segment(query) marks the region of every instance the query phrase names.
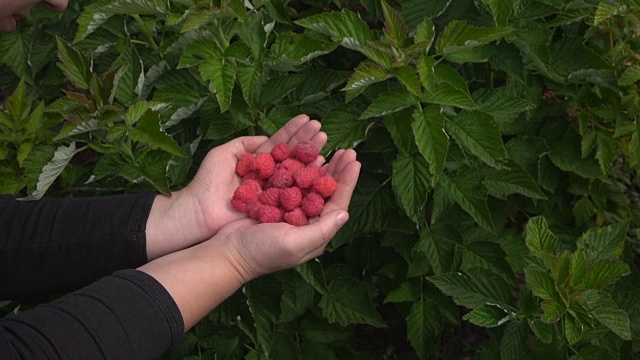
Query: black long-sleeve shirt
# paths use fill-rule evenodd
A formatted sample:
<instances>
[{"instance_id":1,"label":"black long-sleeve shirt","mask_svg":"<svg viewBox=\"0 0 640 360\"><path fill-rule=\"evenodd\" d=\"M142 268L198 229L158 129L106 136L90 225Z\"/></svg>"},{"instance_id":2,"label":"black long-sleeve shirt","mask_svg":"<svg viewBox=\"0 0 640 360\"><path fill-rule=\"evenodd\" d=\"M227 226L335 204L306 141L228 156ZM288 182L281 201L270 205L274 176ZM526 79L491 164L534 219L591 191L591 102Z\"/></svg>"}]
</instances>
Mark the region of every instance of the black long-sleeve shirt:
<instances>
[{"instance_id":1,"label":"black long-sleeve shirt","mask_svg":"<svg viewBox=\"0 0 640 360\"><path fill-rule=\"evenodd\" d=\"M146 223L155 194L141 194L98 198L74 199L46 199L34 202L21 202L10 196L0 196L0 300L29 298L36 295L77 290L52 302L10 317L0 318L0 359L153 359L180 340L184 329L183 320L175 302L161 284L146 273L132 269L147 262L145 229Z\"/></svg>"}]
</instances>

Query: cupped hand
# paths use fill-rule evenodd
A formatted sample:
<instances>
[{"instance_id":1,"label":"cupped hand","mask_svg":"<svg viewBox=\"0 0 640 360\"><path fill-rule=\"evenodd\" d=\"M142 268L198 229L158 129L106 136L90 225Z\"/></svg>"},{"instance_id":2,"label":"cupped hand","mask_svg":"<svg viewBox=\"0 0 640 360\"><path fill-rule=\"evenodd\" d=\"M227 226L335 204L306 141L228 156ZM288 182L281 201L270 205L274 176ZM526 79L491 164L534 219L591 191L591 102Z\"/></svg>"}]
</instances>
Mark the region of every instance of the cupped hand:
<instances>
[{"instance_id":1,"label":"cupped hand","mask_svg":"<svg viewBox=\"0 0 640 360\"><path fill-rule=\"evenodd\" d=\"M347 210L359 175L361 165L356 159L356 153L352 150L339 150L326 166L328 174L335 178L338 185L334 194L326 203L322 213L318 218L311 220L309 225L297 227L284 223L276 223L258 224L255 220L244 218L231 223L220 230L217 236L209 241L218 245L225 245L229 254L228 261L236 271L241 281L245 283L254 278L267 273L293 267L321 255L328 243L349 217Z\"/></svg>"},{"instance_id":2,"label":"cupped hand","mask_svg":"<svg viewBox=\"0 0 640 360\"><path fill-rule=\"evenodd\" d=\"M235 210L230 204L231 198L241 179L235 174L235 168L238 160L246 153L268 152L279 143L286 142L292 147L305 140L310 141L320 149L324 146L328 136L320 130L321 125L318 121L309 119L307 115L299 115L291 120L270 138L259 136L240 137L213 149L207 154L193 180L188 186L169 197L158 196L153 205L147 225L147 255L152 259L196 244L212 237L224 226L234 221L241 219L246 215ZM320 156L317 161L321 165L325 160Z\"/></svg>"}]
</instances>

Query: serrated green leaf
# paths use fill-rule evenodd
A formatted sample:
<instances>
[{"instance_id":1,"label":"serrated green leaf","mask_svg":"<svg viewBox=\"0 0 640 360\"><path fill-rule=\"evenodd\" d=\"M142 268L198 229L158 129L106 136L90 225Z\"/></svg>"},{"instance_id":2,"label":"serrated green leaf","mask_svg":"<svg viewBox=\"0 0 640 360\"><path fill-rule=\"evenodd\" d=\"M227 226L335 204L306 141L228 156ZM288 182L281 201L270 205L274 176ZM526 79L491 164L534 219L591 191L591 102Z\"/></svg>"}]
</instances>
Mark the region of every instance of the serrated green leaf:
<instances>
[{"instance_id":1,"label":"serrated green leaf","mask_svg":"<svg viewBox=\"0 0 640 360\"><path fill-rule=\"evenodd\" d=\"M624 11L625 6L623 5L621 6L616 3L600 2L596 10L594 17L594 25L600 25L604 21L612 17L619 14Z\"/></svg>"},{"instance_id":2,"label":"serrated green leaf","mask_svg":"<svg viewBox=\"0 0 640 360\"><path fill-rule=\"evenodd\" d=\"M27 111L31 109L28 108L28 103L26 100L26 88L25 81L22 79L14 91L7 99L5 105L8 111L10 117L12 121L11 128L15 124L19 124ZM5 123L9 123L6 120Z\"/></svg>"},{"instance_id":3,"label":"serrated green leaf","mask_svg":"<svg viewBox=\"0 0 640 360\"><path fill-rule=\"evenodd\" d=\"M255 65L244 66L246 65L239 64L237 68L237 76L242 90L243 96L245 100L248 104L252 104L254 95L263 74L263 70L262 65L259 63Z\"/></svg>"},{"instance_id":4,"label":"serrated green leaf","mask_svg":"<svg viewBox=\"0 0 640 360\"><path fill-rule=\"evenodd\" d=\"M345 47L354 50L358 50L367 45L367 41L375 39L373 33L365 21L361 19L359 15L349 10L344 9L340 12L329 12L316 15L295 21L295 23L305 28L311 29L328 36Z\"/></svg>"},{"instance_id":5,"label":"serrated green leaf","mask_svg":"<svg viewBox=\"0 0 640 360\"><path fill-rule=\"evenodd\" d=\"M385 69L374 63L367 60L360 63L351 76L346 85L342 90L347 92L346 102L349 102L365 90L369 85L383 81L391 77L391 76Z\"/></svg>"},{"instance_id":6,"label":"serrated green leaf","mask_svg":"<svg viewBox=\"0 0 640 360\"><path fill-rule=\"evenodd\" d=\"M406 0L402 2L401 13L407 24L410 29L416 28L425 18L434 19L440 15L448 8L452 1L450 0Z\"/></svg>"},{"instance_id":7,"label":"serrated green leaf","mask_svg":"<svg viewBox=\"0 0 640 360\"><path fill-rule=\"evenodd\" d=\"M500 360L519 360L525 358L529 350L527 345L528 331L528 326L526 321L520 320L522 321L514 321L509 323L506 328L501 341L500 350Z\"/></svg>"},{"instance_id":8,"label":"serrated green leaf","mask_svg":"<svg viewBox=\"0 0 640 360\"><path fill-rule=\"evenodd\" d=\"M540 341L546 344L551 344L553 340L553 328L551 325L541 321L541 320L528 319L529 326L531 330Z\"/></svg>"},{"instance_id":9,"label":"serrated green leaf","mask_svg":"<svg viewBox=\"0 0 640 360\"><path fill-rule=\"evenodd\" d=\"M428 18L424 18L424 19L418 26L413 37L416 44L424 44L425 56L432 44L435 37L435 27L432 21Z\"/></svg>"},{"instance_id":10,"label":"serrated green leaf","mask_svg":"<svg viewBox=\"0 0 640 360\"><path fill-rule=\"evenodd\" d=\"M255 345L262 352L269 353L272 341L275 335L273 325L277 320L279 305L277 298L280 294L277 281L270 277L263 277L255 281L249 282L244 286L243 291L246 296L248 306L254 321L255 333Z\"/></svg>"},{"instance_id":11,"label":"serrated green leaf","mask_svg":"<svg viewBox=\"0 0 640 360\"><path fill-rule=\"evenodd\" d=\"M477 106L469 94L469 93L459 89L449 83L442 83L435 85L435 89L425 91L422 97L422 102L458 107L464 109L470 110L478 108Z\"/></svg>"},{"instance_id":12,"label":"serrated green leaf","mask_svg":"<svg viewBox=\"0 0 640 360\"><path fill-rule=\"evenodd\" d=\"M97 9L93 9L94 11L98 11L106 13L128 15L134 14L143 15L158 15L167 13L166 3L160 0L113 0L105 6Z\"/></svg>"},{"instance_id":13,"label":"serrated green leaf","mask_svg":"<svg viewBox=\"0 0 640 360\"><path fill-rule=\"evenodd\" d=\"M157 150L153 150L146 153L138 160L140 173L160 192L166 195L170 195L170 190L167 179L167 172L168 164L171 159L171 155L165 151Z\"/></svg>"},{"instance_id":14,"label":"serrated green leaf","mask_svg":"<svg viewBox=\"0 0 640 360\"><path fill-rule=\"evenodd\" d=\"M235 83L237 68L235 61L232 59L220 55L208 57L199 67L200 74L204 79L209 81L209 90L215 93L222 113L228 110L231 104L233 90Z\"/></svg>"},{"instance_id":15,"label":"serrated green leaf","mask_svg":"<svg viewBox=\"0 0 640 360\"><path fill-rule=\"evenodd\" d=\"M601 169L604 174L608 174L615 161L617 153L617 143L610 133L602 131L597 132L597 144L596 159L597 159Z\"/></svg>"},{"instance_id":16,"label":"serrated green leaf","mask_svg":"<svg viewBox=\"0 0 640 360\"><path fill-rule=\"evenodd\" d=\"M578 286L582 284L587 271L587 260L583 249L577 249L571 256L571 282L574 286Z\"/></svg>"},{"instance_id":17,"label":"serrated green leaf","mask_svg":"<svg viewBox=\"0 0 640 360\"><path fill-rule=\"evenodd\" d=\"M543 314L541 318L542 321L548 324L554 323L559 320L564 313L566 309L564 304L552 299L547 299L549 300L545 300L541 303L541 307L543 311Z\"/></svg>"},{"instance_id":18,"label":"serrated green leaf","mask_svg":"<svg viewBox=\"0 0 640 360\"><path fill-rule=\"evenodd\" d=\"M419 97L422 93L421 88L421 83L419 79L417 73L410 67L407 66L403 67L393 68L391 71L395 76L405 87L408 91L414 95Z\"/></svg>"},{"instance_id":19,"label":"serrated green leaf","mask_svg":"<svg viewBox=\"0 0 640 360\"><path fill-rule=\"evenodd\" d=\"M366 285L352 278L339 278L330 279L328 286L328 293L321 298L319 305L325 318L331 322L338 323L344 326L348 324L367 324L376 327L387 327L384 321L373 305L367 291Z\"/></svg>"},{"instance_id":20,"label":"serrated green leaf","mask_svg":"<svg viewBox=\"0 0 640 360\"><path fill-rule=\"evenodd\" d=\"M454 255L456 257L457 249L462 240L459 234L452 229L439 227L436 224L431 228L425 226L420 232L420 238L413 250L423 252L428 259L431 266L435 274L438 275L448 271L457 266L454 262Z\"/></svg>"},{"instance_id":21,"label":"serrated green leaf","mask_svg":"<svg viewBox=\"0 0 640 360\"><path fill-rule=\"evenodd\" d=\"M631 163L637 170L640 169L640 120L635 120L635 129L632 133L631 138L629 144L629 150Z\"/></svg>"},{"instance_id":22,"label":"serrated green leaf","mask_svg":"<svg viewBox=\"0 0 640 360\"><path fill-rule=\"evenodd\" d=\"M618 85L623 86L627 86L631 85L640 80L640 66L638 65L634 65L636 66L631 66L625 69L625 70L619 78L618 81Z\"/></svg>"},{"instance_id":23,"label":"serrated green leaf","mask_svg":"<svg viewBox=\"0 0 640 360\"><path fill-rule=\"evenodd\" d=\"M542 257L546 254L552 254L558 241L556 236L549 230L549 227L545 218L541 216L530 218L526 228L526 245L533 254Z\"/></svg>"},{"instance_id":24,"label":"serrated green leaf","mask_svg":"<svg viewBox=\"0 0 640 360\"><path fill-rule=\"evenodd\" d=\"M407 36L408 30L403 18L397 10L393 8L388 4L386 0L381 0L384 18L384 27L383 31L388 37L396 48L402 48Z\"/></svg>"},{"instance_id":25,"label":"serrated green leaf","mask_svg":"<svg viewBox=\"0 0 640 360\"><path fill-rule=\"evenodd\" d=\"M421 290L420 283L415 281L407 280L400 284L400 286L390 292L385 299L384 302L385 303L415 302L421 295Z\"/></svg>"},{"instance_id":26,"label":"serrated green leaf","mask_svg":"<svg viewBox=\"0 0 640 360\"><path fill-rule=\"evenodd\" d=\"M87 90L89 89L90 73L89 69L91 62L90 58L87 57L78 50L74 48L58 37L57 41L58 57L59 61L58 66L64 73L69 80L78 88Z\"/></svg>"},{"instance_id":27,"label":"serrated green leaf","mask_svg":"<svg viewBox=\"0 0 640 360\"><path fill-rule=\"evenodd\" d=\"M506 26L509 18L513 9L513 0L482 0L483 3L488 6L492 14L494 19L497 26Z\"/></svg>"},{"instance_id":28,"label":"serrated green leaf","mask_svg":"<svg viewBox=\"0 0 640 360\"><path fill-rule=\"evenodd\" d=\"M571 316L565 316L564 319L564 331L565 337L570 345L577 343L582 337L583 331L584 331L584 327L579 321L575 319Z\"/></svg>"},{"instance_id":29,"label":"serrated green leaf","mask_svg":"<svg viewBox=\"0 0 640 360\"><path fill-rule=\"evenodd\" d=\"M361 116L361 119L366 119L374 117L380 117L400 111L417 103L417 99L407 92L395 90L383 93L371 103L371 104L364 112Z\"/></svg>"},{"instance_id":30,"label":"serrated green leaf","mask_svg":"<svg viewBox=\"0 0 640 360\"><path fill-rule=\"evenodd\" d=\"M453 179L443 174L440 179L440 184L447 194L482 227L490 232L495 233L495 226L487 205L486 193L478 188L478 180L471 177L467 177L459 176Z\"/></svg>"},{"instance_id":31,"label":"serrated green leaf","mask_svg":"<svg viewBox=\"0 0 640 360\"><path fill-rule=\"evenodd\" d=\"M583 293L587 300L589 311L597 320L616 334L625 340L631 340L631 336L630 321L627 313L619 307L609 294L603 292L592 290L590 290Z\"/></svg>"},{"instance_id":32,"label":"serrated green leaf","mask_svg":"<svg viewBox=\"0 0 640 360\"><path fill-rule=\"evenodd\" d=\"M280 302L280 308L281 310L279 320L281 322L288 322L293 320L304 313L312 305L315 295L315 289L307 283L297 272L283 272L277 276L282 285L282 296Z\"/></svg>"},{"instance_id":33,"label":"serrated green leaf","mask_svg":"<svg viewBox=\"0 0 640 360\"><path fill-rule=\"evenodd\" d=\"M509 314L508 311L501 307L489 304L484 304L464 316L463 319L464 319L476 325L488 328L500 326L512 319L513 315Z\"/></svg>"},{"instance_id":34,"label":"serrated green leaf","mask_svg":"<svg viewBox=\"0 0 640 360\"><path fill-rule=\"evenodd\" d=\"M427 279L446 295L452 297L456 304L470 308L476 308L488 303L506 306L511 302L511 292L510 287L504 280L494 273L484 269L474 269L473 271L463 272L451 272L427 277Z\"/></svg>"},{"instance_id":35,"label":"serrated green leaf","mask_svg":"<svg viewBox=\"0 0 640 360\"><path fill-rule=\"evenodd\" d=\"M53 154L53 156L47 164L42 167L34 190L32 190L31 194L21 199L26 200L38 200L43 197L45 193L66 167L69 162L77 152L75 142L73 142L67 146L59 146Z\"/></svg>"},{"instance_id":36,"label":"serrated green leaf","mask_svg":"<svg viewBox=\"0 0 640 360\"><path fill-rule=\"evenodd\" d=\"M305 79L305 76L297 74L286 75L277 77L273 77L268 80L262 88L260 103L262 107L270 105L280 100L288 94L295 90Z\"/></svg>"},{"instance_id":37,"label":"serrated green leaf","mask_svg":"<svg viewBox=\"0 0 640 360\"><path fill-rule=\"evenodd\" d=\"M616 258L620 256L623 250L628 226L628 222L621 223L601 228L594 228L583 234L577 242L577 247L584 250L587 258L590 262L600 258L607 257Z\"/></svg>"},{"instance_id":38,"label":"serrated green leaf","mask_svg":"<svg viewBox=\"0 0 640 360\"><path fill-rule=\"evenodd\" d=\"M97 12L90 10L84 10L80 15L77 20L78 28L73 42L74 44L80 42L93 33L103 25L114 14L101 12Z\"/></svg>"},{"instance_id":39,"label":"serrated green leaf","mask_svg":"<svg viewBox=\"0 0 640 360\"><path fill-rule=\"evenodd\" d=\"M448 132L462 148L469 152L490 166L499 169L503 167L503 162L507 155L506 150L502 141L502 137L500 132L493 120L489 115L477 112L464 112L453 118L448 120Z\"/></svg>"},{"instance_id":40,"label":"serrated green leaf","mask_svg":"<svg viewBox=\"0 0 640 360\"><path fill-rule=\"evenodd\" d=\"M444 117L438 110L431 108L427 108L423 110L416 109L413 115L412 129L415 137L415 141L420 152L429 163L429 169L432 176L432 184L435 184L443 172L449 145L449 138L444 128Z\"/></svg>"},{"instance_id":41,"label":"serrated green leaf","mask_svg":"<svg viewBox=\"0 0 640 360\"><path fill-rule=\"evenodd\" d=\"M304 337L310 341L326 344L341 342L349 339L352 335L352 328L340 326L337 324L330 324L324 319L317 318L312 316L306 316L301 321L301 332L304 336Z\"/></svg>"},{"instance_id":42,"label":"serrated green leaf","mask_svg":"<svg viewBox=\"0 0 640 360\"><path fill-rule=\"evenodd\" d=\"M269 55L273 62L279 66L287 68L294 67L305 63L315 58L332 52L337 46L337 45L316 39L303 34L287 33L279 34L270 50Z\"/></svg>"},{"instance_id":43,"label":"serrated green leaf","mask_svg":"<svg viewBox=\"0 0 640 360\"><path fill-rule=\"evenodd\" d=\"M147 111L137 123L135 127L131 131L131 139L135 141L148 145L155 149L161 149L179 157L184 155L183 151L173 138L171 138L168 134L161 130L159 115L156 111Z\"/></svg>"},{"instance_id":44,"label":"serrated green leaf","mask_svg":"<svg viewBox=\"0 0 640 360\"><path fill-rule=\"evenodd\" d=\"M421 154L417 153L412 155L399 155L393 163L393 167L392 184L402 206L407 214L414 222L419 223L422 221L422 216L430 187L431 180L429 175L427 162Z\"/></svg>"},{"instance_id":45,"label":"serrated green leaf","mask_svg":"<svg viewBox=\"0 0 640 360\"><path fill-rule=\"evenodd\" d=\"M587 289L599 289L615 282L623 276L628 275L630 272L628 265L618 260L606 259L600 259L591 265L586 273L582 282Z\"/></svg>"},{"instance_id":46,"label":"serrated green leaf","mask_svg":"<svg viewBox=\"0 0 640 360\"><path fill-rule=\"evenodd\" d=\"M500 39L506 34L508 34L511 30L507 28L491 27L479 27L469 24L464 20L452 20L441 32L436 42L436 49L439 54L443 54L452 53L458 50L478 46Z\"/></svg>"},{"instance_id":47,"label":"serrated green leaf","mask_svg":"<svg viewBox=\"0 0 640 360\"><path fill-rule=\"evenodd\" d=\"M370 121L359 119L363 108L360 104L350 103L338 107L333 109L326 115L322 119L322 130L327 133L328 137L325 147L329 150L340 148L354 148L358 144L365 139L367 129L370 125Z\"/></svg>"},{"instance_id":48,"label":"serrated green leaf","mask_svg":"<svg viewBox=\"0 0 640 360\"><path fill-rule=\"evenodd\" d=\"M405 155L410 154L415 150L415 143L412 127L411 107L398 112L385 116L383 121L397 148Z\"/></svg>"},{"instance_id":49,"label":"serrated green leaf","mask_svg":"<svg viewBox=\"0 0 640 360\"><path fill-rule=\"evenodd\" d=\"M508 40L518 47L526 59L534 63L541 72L545 75L551 77L549 68L550 66L550 49L549 45L552 33L547 26L541 25L537 25L535 26L518 28L518 31L512 33Z\"/></svg>"},{"instance_id":50,"label":"serrated green leaf","mask_svg":"<svg viewBox=\"0 0 640 360\"><path fill-rule=\"evenodd\" d=\"M483 183L492 195L504 198L506 195L515 194L520 194L533 199L547 199L547 198L539 187L534 179L516 164L511 164L509 170L495 170L489 171L486 178Z\"/></svg>"},{"instance_id":51,"label":"serrated green leaf","mask_svg":"<svg viewBox=\"0 0 640 360\"><path fill-rule=\"evenodd\" d=\"M429 92L433 93L435 89L436 83L435 73L434 71L435 61L434 57L424 56L420 58L418 63L417 68L420 80L425 89Z\"/></svg>"},{"instance_id":52,"label":"serrated green leaf","mask_svg":"<svg viewBox=\"0 0 640 360\"><path fill-rule=\"evenodd\" d=\"M535 295L543 299L561 299L555 287L555 283L551 277L546 271L535 269L525 269L525 277L528 288L532 290Z\"/></svg>"},{"instance_id":53,"label":"serrated green leaf","mask_svg":"<svg viewBox=\"0 0 640 360\"><path fill-rule=\"evenodd\" d=\"M475 98L479 105L479 111L492 115L498 122L511 120L523 112L535 108L535 104L515 94L512 90L507 87L503 87L489 91L480 99Z\"/></svg>"},{"instance_id":54,"label":"serrated green leaf","mask_svg":"<svg viewBox=\"0 0 640 360\"><path fill-rule=\"evenodd\" d=\"M407 337L412 346L421 360L429 357L430 351L430 344L440 331L441 325L440 313L436 307L422 300L413 303L410 311L406 318L407 326Z\"/></svg>"}]
</instances>

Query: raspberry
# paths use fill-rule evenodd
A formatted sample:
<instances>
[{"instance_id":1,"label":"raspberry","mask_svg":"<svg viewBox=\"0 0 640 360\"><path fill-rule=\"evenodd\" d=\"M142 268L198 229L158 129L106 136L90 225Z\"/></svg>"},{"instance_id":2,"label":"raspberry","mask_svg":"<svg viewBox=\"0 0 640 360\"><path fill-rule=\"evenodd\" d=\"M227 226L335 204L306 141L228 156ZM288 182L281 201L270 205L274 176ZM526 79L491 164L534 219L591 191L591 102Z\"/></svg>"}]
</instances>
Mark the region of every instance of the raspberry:
<instances>
[{"instance_id":1,"label":"raspberry","mask_svg":"<svg viewBox=\"0 0 640 360\"><path fill-rule=\"evenodd\" d=\"M330 197L334 192L336 190L337 184L334 178L330 176L321 176L315 180L312 187L312 191L316 192L325 198Z\"/></svg>"},{"instance_id":2,"label":"raspberry","mask_svg":"<svg viewBox=\"0 0 640 360\"><path fill-rule=\"evenodd\" d=\"M279 204L279 198L281 191L281 189L277 188L271 188L263 192L258 195L258 198L261 203L265 205L269 205L277 207Z\"/></svg>"},{"instance_id":3,"label":"raspberry","mask_svg":"<svg viewBox=\"0 0 640 360\"><path fill-rule=\"evenodd\" d=\"M285 143L281 143L275 147L271 150L271 154L276 162L280 163L290 157L291 151L290 147Z\"/></svg>"},{"instance_id":4,"label":"raspberry","mask_svg":"<svg viewBox=\"0 0 640 360\"><path fill-rule=\"evenodd\" d=\"M319 149L309 141L302 141L298 143L294 150L294 153L297 159L306 164L313 162L317 158L319 154Z\"/></svg>"},{"instance_id":5,"label":"raspberry","mask_svg":"<svg viewBox=\"0 0 640 360\"><path fill-rule=\"evenodd\" d=\"M265 179L269 178L275 170L275 162L273 158L270 153L260 153L255 156L251 162L251 170L258 170L260 178Z\"/></svg>"},{"instance_id":6,"label":"raspberry","mask_svg":"<svg viewBox=\"0 0 640 360\"><path fill-rule=\"evenodd\" d=\"M262 189L266 184L266 181L260 178L259 173L256 171L251 171L244 176L242 182L243 183L249 180L254 180L259 183Z\"/></svg>"},{"instance_id":7,"label":"raspberry","mask_svg":"<svg viewBox=\"0 0 640 360\"><path fill-rule=\"evenodd\" d=\"M258 212L258 218L261 223L274 223L282 221L283 216L282 211L278 208L274 206L266 205L260 205Z\"/></svg>"},{"instance_id":8,"label":"raspberry","mask_svg":"<svg viewBox=\"0 0 640 360\"><path fill-rule=\"evenodd\" d=\"M292 172L284 168L280 167L274 173L269 179L267 185L269 187L282 188L286 188L292 185L294 181L294 177Z\"/></svg>"},{"instance_id":9,"label":"raspberry","mask_svg":"<svg viewBox=\"0 0 640 360\"><path fill-rule=\"evenodd\" d=\"M258 219L259 215L259 208L264 205L262 205L257 199L253 199L246 202L246 211L249 216L254 219Z\"/></svg>"},{"instance_id":10,"label":"raspberry","mask_svg":"<svg viewBox=\"0 0 640 360\"><path fill-rule=\"evenodd\" d=\"M280 203L285 210L291 211L300 206L302 199L302 193L300 189L296 187L293 187L282 190L279 197Z\"/></svg>"},{"instance_id":11,"label":"raspberry","mask_svg":"<svg viewBox=\"0 0 640 360\"><path fill-rule=\"evenodd\" d=\"M303 163L298 160L294 159L286 159L281 163L281 167L282 167L292 172L294 172L299 169L306 167Z\"/></svg>"},{"instance_id":12,"label":"raspberry","mask_svg":"<svg viewBox=\"0 0 640 360\"><path fill-rule=\"evenodd\" d=\"M254 156L255 155L251 154L247 153L248 154L244 154L242 158L237 162L236 168L236 172L239 176L243 177L248 173L251 171L251 162Z\"/></svg>"},{"instance_id":13,"label":"raspberry","mask_svg":"<svg viewBox=\"0 0 640 360\"><path fill-rule=\"evenodd\" d=\"M319 194L315 193L308 193L303 199L301 204L301 208L307 216L311 217L320 215L324 207L324 199Z\"/></svg>"},{"instance_id":14,"label":"raspberry","mask_svg":"<svg viewBox=\"0 0 640 360\"><path fill-rule=\"evenodd\" d=\"M232 206L237 210L241 212L247 212L247 203L244 201L234 198L232 198L231 203Z\"/></svg>"},{"instance_id":15,"label":"raspberry","mask_svg":"<svg viewBox=\"0 0 640 360\"><path fill-rule=\"evenodd\" d=\"M258 193L255 188L251 185L247 185L241 184L235 191L233 197L233 199L246 202L253 199L256 199Z\"/></svg>"},{"instance_id":16,"label":"raspberry","mask_svg":"<svg viewBox=\"0 0 640 360\"><path fill-rule=\"evenodd\" d=\"M256 191L258 193L262 192L262 185L260 181L260 180L247 179L242 181L242 185L245 185L253 187Z\"/></svg>"},{"instance_id":17,"label":"raspberry","mask_svg":"<svg viewBox=\"0 0 640 360\"><path fill-rule=\"evenodd\" d=\"M308 220L307 217L304 212L301 208L295 208L294 210L289 212L285 213L284 218L285 222L286 222L291 225L298 226L303 226L308 224Z\"/></svg>"},{"instance_id":18,"label":"raspberry","mask_svg":"<svg viewBox=\"0 0 640 360\"><path fill-rule=\"evenodd\" d=\"M317 168L313 167L306 167L297 170L294 174L295 181L297 186L302 189L308 188L312 186L314 181L319 177Z\"/></svg>"}]
</instances>

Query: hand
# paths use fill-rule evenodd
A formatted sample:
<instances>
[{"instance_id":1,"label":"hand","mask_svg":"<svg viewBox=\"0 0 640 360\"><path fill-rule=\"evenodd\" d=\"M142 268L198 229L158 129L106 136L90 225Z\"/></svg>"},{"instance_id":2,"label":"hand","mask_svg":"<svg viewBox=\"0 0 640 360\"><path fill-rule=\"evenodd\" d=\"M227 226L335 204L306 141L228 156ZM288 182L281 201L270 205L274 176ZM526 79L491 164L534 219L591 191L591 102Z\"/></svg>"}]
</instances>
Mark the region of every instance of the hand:
<instances>
[{"instance_id":1,"label":"hand","mask_svg":"<svg viewBox=\"0 0 640 360\"><path fill-rule=\"evenodd\" d=\"M308 225L299 227L283 223L258 224L257 221L247 218L236 221L224 227L210 242L216 246L222 246L226 243L229 255L227 261L235 271L241 283L245 283L256 277L268 273L296 266L322 254L326 246L340 228L348 219L347 211L359 174L361 165L356 159L356 153L352 150L338 150L327 167L327 173L335 178L338 184L336 191L326 204L321 215Z\"/></svg>"},{"instance_id":2,"label":"hand","mask_svg":"<svg viewBox=\"0 0 640 360\"><path fill-rule=\"evenodd\" d=\"M236 162L246 153L268 152L279 143L286 142L292 147L301 141L308 140L320 149L325 145L328 136L320 130L320 123L304 115L299 115L291 120L270 138L262 136L241 137L213 149L207 154L193 180L186 188L174 193L169 197L158 195L152 207L147 226L147 253L150 260L201 242L212 237L224 226L234 221L241 219L246 215L235 210L230 204L231 197L240 183L240 179L235 173ZM319 156L317 162L321 166L325 159Z\"/></svg>"}]
</instances>

